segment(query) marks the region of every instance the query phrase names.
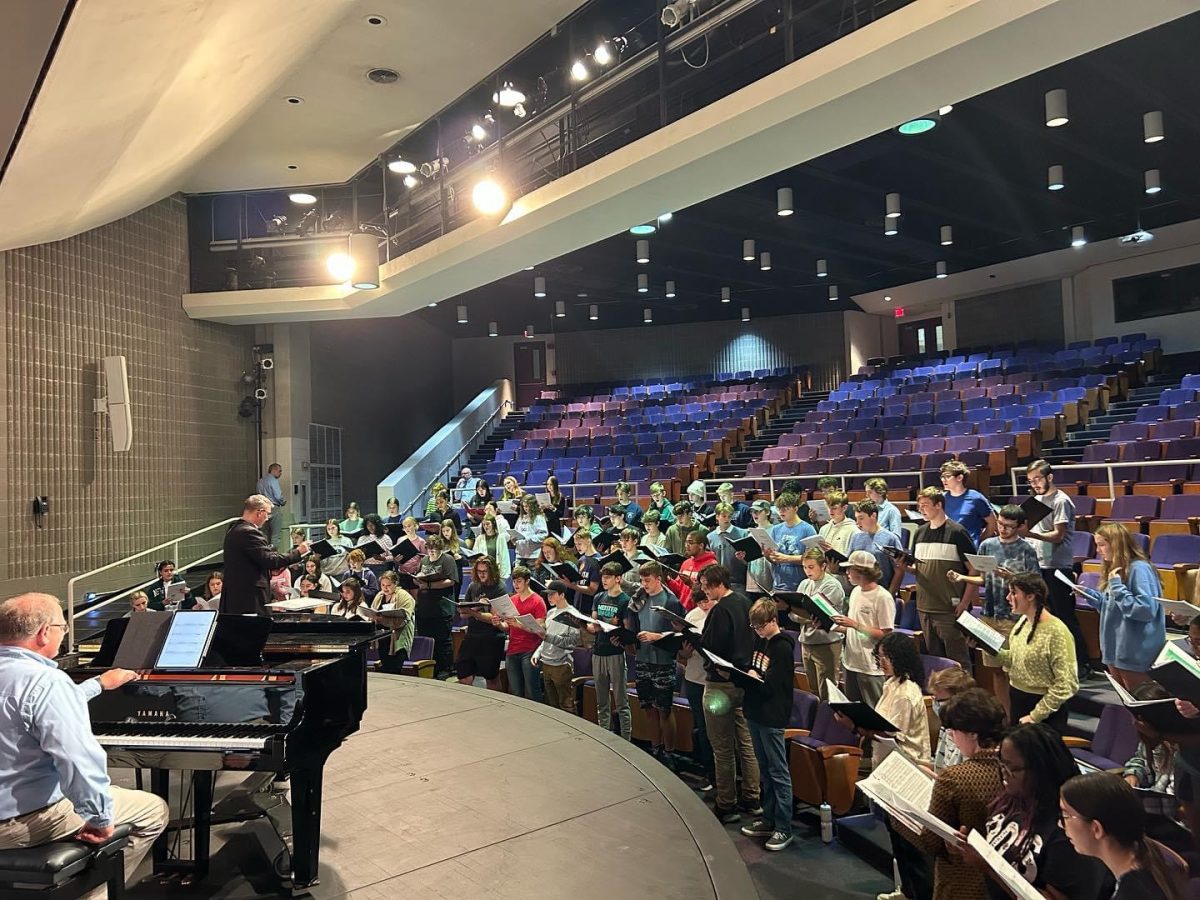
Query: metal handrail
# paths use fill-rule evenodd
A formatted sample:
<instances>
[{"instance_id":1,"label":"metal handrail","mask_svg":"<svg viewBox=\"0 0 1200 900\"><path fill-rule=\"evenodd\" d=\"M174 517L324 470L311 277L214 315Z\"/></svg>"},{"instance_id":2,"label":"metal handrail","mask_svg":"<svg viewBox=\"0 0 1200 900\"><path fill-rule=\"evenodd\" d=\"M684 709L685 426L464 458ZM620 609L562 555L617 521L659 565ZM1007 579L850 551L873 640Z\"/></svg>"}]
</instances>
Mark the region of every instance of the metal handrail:
<instances>
[{"instance_id":1,"label":"metal handrail","mask_svg":"<svg viewBox=\"0 0 1200 900\"><path fill-rule=\"evenodd\" d=\"M447 476L467 449L483 431L492 425L498 415L503 414L506 408L513 409L515 405L512 400L504 399L493 413L466 441L432 480L425 485L400 513L402 517L411 513L414 506L432 489L433 485L443 480L443 476Z\"/></svg>"},{"instance_id":2,"label":"metal handrail","mask_svg":"<svg viewBox=\"0 0 1200 900\"><path fill-rule=\"evenodd\" d=\"M1179 459L1142 461L1099 462L1095 463L1050 463L1053 472L1085 469L1090 470L1100 468L1105 468L1107 473L1109 490L1109 498L1116 498L1114 470L1118 468L1129 468L1160 467L1170 465L1177 465L1200 462L1200 457ZM1017 494L1017 474L1026 472L1029 466L1017 466L1009 470L1013 495Z\"/></svg>"},{"instance_id":3,"label":"metal handrail","mask_svg":"<svg viewBox=\"0 0 1200 900\"><path fill-rule=\"evenodd\" d=\"M78 582L134 561L167 548L172 548L172 558L177 558L180 543L237 521L238 517L230 517L185 535L174 538L142 551L73 577L67 582L67 618L70 631L68 638L73 639L73 620L75 616L75 589ZM197 561L176 568L184 569L196 564ZM111 602L115 597L102 602ZM154 583L152 579L145 584Z\"/></svg>"}]
</instances>

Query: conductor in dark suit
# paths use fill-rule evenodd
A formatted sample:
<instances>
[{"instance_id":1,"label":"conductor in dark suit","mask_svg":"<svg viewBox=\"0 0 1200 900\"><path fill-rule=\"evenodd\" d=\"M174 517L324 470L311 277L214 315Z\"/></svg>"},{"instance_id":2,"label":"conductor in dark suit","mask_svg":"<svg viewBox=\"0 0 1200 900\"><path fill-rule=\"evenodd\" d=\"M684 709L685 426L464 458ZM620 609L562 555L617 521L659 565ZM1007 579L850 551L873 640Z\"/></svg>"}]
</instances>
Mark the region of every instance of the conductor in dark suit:
<instances>
[{"instance_id":1,"label":"conductor in dark suit","mask_svg":"<svg viewBox=\"0 0 1200 900\"><path fill-rule=\"evenodd\" d=\"M309 551L309 543L303 542L286 554L278 553L261 530L270 517L273 509L272 500L260 494L253 494L246 499L241 519L231 524L224 538L223 551L224 582L221 599L220 612L229 614L250 613L264 613L264 604L271 601L270 586L270 572L298 563Z\"/></svg>"}]
</instances>

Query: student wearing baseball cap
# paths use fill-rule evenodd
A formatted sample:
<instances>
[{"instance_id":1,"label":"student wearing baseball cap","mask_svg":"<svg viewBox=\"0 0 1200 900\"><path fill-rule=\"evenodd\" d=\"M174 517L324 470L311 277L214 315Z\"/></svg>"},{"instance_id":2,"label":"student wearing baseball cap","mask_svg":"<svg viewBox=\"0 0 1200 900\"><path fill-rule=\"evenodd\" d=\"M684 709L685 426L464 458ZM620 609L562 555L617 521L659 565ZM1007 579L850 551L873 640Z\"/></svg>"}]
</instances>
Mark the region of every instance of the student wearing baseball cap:
<instances>
[{"instance_id":1,"label":"student wearing baseball cap","mask_svg":"<svg viewBox=\"0 0 1200 900\"><path fill-rule=\"evenodd\" d=\"M873 554L865 550L855 550L842 565L853 588L848 601L846 615L833 617L836 627L845 633L845 644L842 654L841 661L845 674L845 693L850 700L866 702L874 708L883 692L885 677L874 652L877 644L893 629L895 620L895 604L892 595L878 583L882 573Z\"/></svg>"},{"instance_id":2,"label":"student wearing baseball cap","mask_svg":"<svg viewBox=\"0 0 1200 900\"><path fill-rule=\"evenodd\" d=\"M580 644L580 630L557 620L568 611L573 612L568 599L574 592L574 588L562 580L554 579L547 586L547 598L551 606L545 618L545 634L540 645L534 652L532 660L534 666L540 665L543 684L544 703L574 714L573 657L572 650Z\"/></svg>"}]
</instances>

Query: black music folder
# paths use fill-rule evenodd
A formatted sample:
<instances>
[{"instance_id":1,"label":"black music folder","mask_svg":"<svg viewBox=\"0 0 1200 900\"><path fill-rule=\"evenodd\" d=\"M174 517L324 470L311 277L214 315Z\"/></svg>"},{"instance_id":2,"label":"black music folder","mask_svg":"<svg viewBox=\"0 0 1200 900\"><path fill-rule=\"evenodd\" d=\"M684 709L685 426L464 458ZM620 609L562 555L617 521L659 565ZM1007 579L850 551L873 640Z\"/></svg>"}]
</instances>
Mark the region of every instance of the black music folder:
<instances>
[{"instance_id":1,"label":"black music folder","mask_svg":"<svg viewBox=\"0 0 1200 900\"><path fill-rule=\"evenodd\" d=\"M583 581L583 577L579 569L571 563L566 561L561 561L554 563L545 563L546 568L550 569L559 579L574 585Z\"/></svg>"},{"instance_id":2,"label":"black music folder","mask_svg":"<svg viewBox=\"0 0 1200 900\"><path fill-rule=\"evenodd\" d=\"M1168 640L1149 672L1152 678L1175 697L1189 701L1195 704L1200 704L1200 664L1187 651Z\"/></svg>"},{"instance_id":3,"label":"black music folder","mask_svg":"<svg viewBox=\"0 0 1200 900\"><path fill-rule=\"evenodd\" d=\"M610 563L615 563L621 567L623 573L627 572L634 567L622 550L612 552L599 560L601 566Z\"/></svg>"},{"instance_id":4,"label":"black music folder","mask_svg":"<svg viewBox=\"0 0 1200 900\"><path fill-rule=\"evenodd\" d=\"M1035 497L1031 496L1021 503L1020 505L1025 514L1027 524L1031 527L1040 522L1053 512L1052 508Z\"/></svg>"},{"instance_id":5,"label":"black music folder","mask_svg":"<svg viewBox=\"0 0 1200 900\"><path fill-rule=\"evenodd\" d=\"M316 554L319 558L324 559L338 554L344 552L344 548L333 545L328 539L322 539L310 545L310 552Z\"/></svg>"},{"instance_id":6,"label":"black music folder","mask_svg":"<svg viewBox=\"0 0 1200 900\"><path fill-rule=\"evenodd\" d=\"M383 546L376 540L373 539L354 548L362 551L367 559L381 557L387 552Z\"/></svg>"},{"instance_id":7,"label":"black music folder","mask_svg":"<svg viewBox=\"0 0 1200 900\"><path fill-rule=\"evenodd\" d=\"M820 628L828 631L833 629L835 625L833 616L840 614L822 598L814 598L799 592L777 591L770 594L772 598L786 602L791 609L798 610L808 614Z\"/></svg>"},{"instance_id":8,"label":"black music folder","mask_svg":"<svg viewBox=\"0 0 1200 900\"><path fill-rule=\"evenodd\" d=\"M858 701L850 701L834 683L826 680L830 707L850 719L857 727L870 731L885 733L895 733L901 730L866 703Z\"/></svg>"},{"instance_id":9,"label":"black music folder","mask_svg":"<svg viewBox=\"0 0 1200 900\"><path fill-rule=\"evenodd\" d=\"M722 535L722 539L734 547L736 551L741 551L745 556L744 562L748 563L763 557L762 548L754 538L750 537L746 537L734 540L729 538L728 536Z\"/></svg>"}]
</instances>

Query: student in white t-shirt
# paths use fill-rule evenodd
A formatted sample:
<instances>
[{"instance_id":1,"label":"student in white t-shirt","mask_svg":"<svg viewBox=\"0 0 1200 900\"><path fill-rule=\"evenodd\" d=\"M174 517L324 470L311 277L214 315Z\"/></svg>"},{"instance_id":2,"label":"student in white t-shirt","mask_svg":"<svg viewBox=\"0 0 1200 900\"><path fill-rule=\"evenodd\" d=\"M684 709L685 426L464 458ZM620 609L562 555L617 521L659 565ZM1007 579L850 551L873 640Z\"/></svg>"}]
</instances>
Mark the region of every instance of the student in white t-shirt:
<instances>
[{"instance_id":1,"label":"student in white t-shirt","mask_svg":"<svg viewBox=\"0 0 1200 900\"><path fill-rule=\"evenodd\" d=\"M873 554L865 550L851 552L847 562L842 564L853 587L848 602L847 615L834 617L835 624L846 634L841 661L845 674L845 693L850 700L866 702L873 707L878 703L883 691L885 676L874 654L875 646L893 629L895 621L895 603L891 594L877 583L882 574Z\"/></svg>"}]
</instances>

